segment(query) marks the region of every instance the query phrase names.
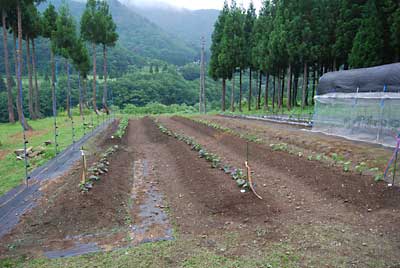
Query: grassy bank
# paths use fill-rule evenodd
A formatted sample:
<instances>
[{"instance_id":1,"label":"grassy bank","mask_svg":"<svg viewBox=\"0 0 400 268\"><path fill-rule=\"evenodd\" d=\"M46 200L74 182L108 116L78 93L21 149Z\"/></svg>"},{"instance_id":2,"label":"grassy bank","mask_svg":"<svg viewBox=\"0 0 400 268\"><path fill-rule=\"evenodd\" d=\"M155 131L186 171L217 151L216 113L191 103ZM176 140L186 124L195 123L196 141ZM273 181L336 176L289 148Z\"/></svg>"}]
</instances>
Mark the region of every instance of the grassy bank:
<instances>
[{"instance_id":1,"label":"grassy bank","mask_svg":"<svg viewBox=\"0 0 400 268\"><path fill-rule=\"evenodd\" d=\"M1 195L23 182L25 176L24 161L17 160L14 151L23 148L23 137L21 125L18 123L14 124L0 124L0 195ZM28 141L27 148L31 147L44 152L34 158L29 158L29 172L47 162L55 156L54 135L54 119L50 117L34 121L28 121L34 130L26 133ZM57 118L59 131L58 142L60 152L72 144L72 133L71 120L67 117L62 115ZM75 139L78 140L87 132L92 131L89 129L84 129L83 121L81 117L75 115L74 119L75 131ZM102 116L97 117L93 115L94 127L104 121ZM86 123L90 123L91 119L90 114L86 118ZM46 146L43 144L47 141L52 141L51 145Z\"/></svg>"}]
</instances>

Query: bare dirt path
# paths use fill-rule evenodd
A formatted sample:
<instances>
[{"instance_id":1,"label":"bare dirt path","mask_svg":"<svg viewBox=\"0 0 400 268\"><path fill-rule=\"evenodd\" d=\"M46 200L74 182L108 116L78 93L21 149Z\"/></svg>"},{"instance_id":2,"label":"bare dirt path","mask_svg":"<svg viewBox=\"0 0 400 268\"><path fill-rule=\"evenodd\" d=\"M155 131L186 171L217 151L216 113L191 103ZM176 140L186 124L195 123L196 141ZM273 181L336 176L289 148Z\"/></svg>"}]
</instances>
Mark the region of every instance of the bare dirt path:
<instances>
[{"instance_id":1,"label":"bare dirt path","mask_svg":"<svg viewBox=\"0 0 400 268\"><path fill-rule=\"evenodd\" d=\"M305 230L311 228L316 235L333 235L335 228L339 228L343 234L347 234L348 244L355 246L348 252L342 254L372 256L379 258L386 258L380 254L384 252L388 253L400 245L399 232L395 226L399 219L400 193L394 189L388 189L382 184L376 184L364 177L359 175L340 172L336 169L322 166L315 162L311 162L283 152L275 152L266 146L250 143L250 162L256 175L257 188L262 196L267 196L279 204L280 214L274 218L274 223L283 226L280 230L284 235L299 226L304 228L294 240L303 239ZM236 165L242 165L246 158L246 142L239 138L213 129L184 118L176 117L160 119L163 124L174 131L179 132L194 138L212 152L217 154ZM387 245L386 249L374 249L379 245ZM325 228L332 229L328 232ZM340 247L339 251L346 247ZM307 241L304 245L312 242Z\"/></svg>"}]
</instances>

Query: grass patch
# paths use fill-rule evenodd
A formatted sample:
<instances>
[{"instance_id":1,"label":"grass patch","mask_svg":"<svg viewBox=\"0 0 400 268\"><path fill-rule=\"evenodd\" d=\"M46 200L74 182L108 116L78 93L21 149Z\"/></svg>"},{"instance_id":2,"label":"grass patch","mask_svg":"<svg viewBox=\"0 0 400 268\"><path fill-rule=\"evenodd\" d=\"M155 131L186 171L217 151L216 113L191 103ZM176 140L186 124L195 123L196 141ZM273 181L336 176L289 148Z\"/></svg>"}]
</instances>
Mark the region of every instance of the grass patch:
<instances>
[{"instance_id":1,"label":"grass patch","mask_svg":"<svg viewBox=\"0 0 400 268\"><path fill-rule=\"evenodd\" d=\"M241 267L245 268L264 267L268 268L291 267L298 267L299 257L294 253L281 245L277 245L273 248L265 249L262 256L255 258L236 256L226 256L218 248L212 249L197 246L198 241L192 240L178 240L180 241L150 243L141 245L137 247L106 253L89 254L84 256L51 260L47 259L29 259L22 257L11 259L0 260L0 267L27 268L36 268L69 267L73 268L88 267L121 267L150 268L173 267L196 268L222 268Z\"/></svg>"},{"instance_id":2,"label":"grass patch","mask_svg":"<svg viewBox=\"0 0 400 268\"><path fill-rule=\"evenodd\" d=\"M237 108L235 112L227 111L223 114L230 115L257 115L261 116L261 115L265 116L280 115L280 116L284 115L294 119L303 119L312 120L312 119L314 112L314 106L308 106L303 109L300 107L296 107L292 108L289 112L286 108L280 110L276 108L272 109L271 103L268 110L267 108L267 110L262 107L261 109L257 110L256 111L255 107L251 110L249 112L247 105L243 108L241 113Z\"/></svg>"},{"instance_id":3,"label":"grass patch","mask_svg":"<svg viewBox=\"0 0 400 268\"><path fill-rule=\"evenodd\" d=\"M0 160L0 195L17 186L23 181L25 172L24 169L24 161L17 161L14 150L23 148L23 138L21 124L0 124L0 155L4 154L4 158ZM35 148L39 147L43 147L43 154L29 160L29 171L31 171L47 162L55 156L54 137L54 119L50 117L34 121L28 121L34 130L27 133L27 138L29 142L26 146ZM63 150L72 144L72 134L71 121L68 117L60 115L57 120L59 135L58 137L59 151ZM83 135L91 130L84 126L81 116L74 116L75 140L79 140ZM103 116L93 116L94 127L103 122L106 118ZM50 141L54 143L48 146L43 145L45 141ZM85 122L90 124L91 119L88 115Z\"/></svg>"}]
</instances>

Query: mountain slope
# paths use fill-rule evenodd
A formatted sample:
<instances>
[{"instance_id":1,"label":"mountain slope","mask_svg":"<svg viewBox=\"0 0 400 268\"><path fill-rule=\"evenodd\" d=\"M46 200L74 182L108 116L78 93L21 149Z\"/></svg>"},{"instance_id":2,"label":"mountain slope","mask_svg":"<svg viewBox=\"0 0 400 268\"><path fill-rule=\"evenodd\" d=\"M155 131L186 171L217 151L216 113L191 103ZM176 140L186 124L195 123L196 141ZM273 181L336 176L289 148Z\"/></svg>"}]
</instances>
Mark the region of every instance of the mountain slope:
<instances>
[{"instance_id":1,"label":"mountain slope","mask_svg":"<svg viewBox=\"0 0 400 268\"><path fill-rule=\"evenodd\" d=\"M119 45L138 55L148 58L163 60L173 64L182 65L195 59L198 53L195 49L179 38L167 33L155 24L151 22L116 0L109 0L110 9L117 26L117 30L119 34ZM85 4L77 1L69 0L67 2L73 16L79 19L83 12ZM58 8L61 4L63 0L53 0L52 3ZM42 4L40 9L43 10L47 4Z\"/></svg>"},{"instance_id":2,"label":"mountain slope","mask_svg":"<svg viewBox=\"0 0 400 268\"><path fill-rule=\"evenodd\" d=\"M146 6L142 7L136 6L129 6L133 10L157 25L167 32L176 36L182 39L193 46L199 48L200 46L200 39L203 35L206 40L206 47L209 48L211 43L211 37L216 20L219 14L219 10L193 10L181 9L165 6L160 7L152 6Z\"/></svg>"}]
</instances>

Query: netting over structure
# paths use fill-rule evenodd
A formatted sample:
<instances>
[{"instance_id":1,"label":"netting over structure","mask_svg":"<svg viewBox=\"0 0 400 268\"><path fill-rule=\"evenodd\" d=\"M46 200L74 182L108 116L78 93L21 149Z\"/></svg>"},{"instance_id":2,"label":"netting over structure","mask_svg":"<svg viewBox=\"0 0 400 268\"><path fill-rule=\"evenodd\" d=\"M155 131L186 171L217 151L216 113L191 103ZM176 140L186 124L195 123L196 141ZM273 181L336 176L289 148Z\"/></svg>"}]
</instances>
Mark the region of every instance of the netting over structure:
<instances>
[{"instance_id":1,"label":"netting over structure","mask_svg":"<svg viewBox=\"0 0 400 268\"><path fill-rule=\"evenodd\" d=\"M396 146L396 137L400 130L400 64L391 64L377 67L328 73L321 77L317 92L315 99L315 112L314 117L313 130L327 134L340 136L351 139L376 143L388 146Z\"/></svg>"}]
</instances>

